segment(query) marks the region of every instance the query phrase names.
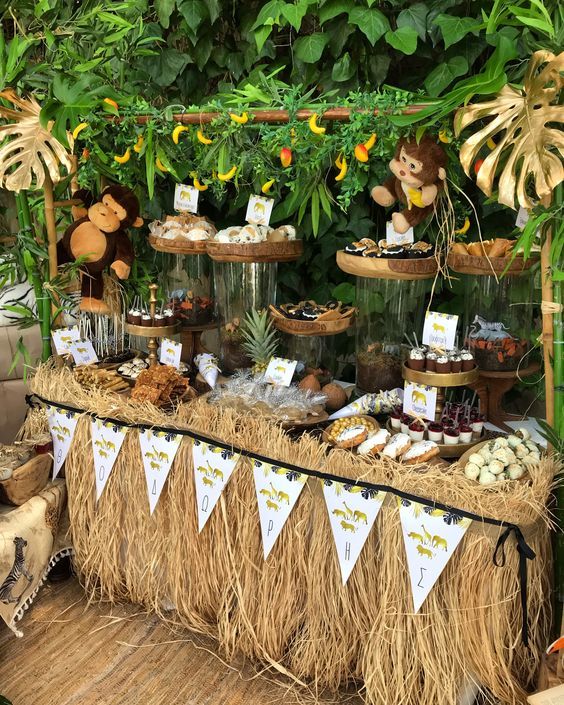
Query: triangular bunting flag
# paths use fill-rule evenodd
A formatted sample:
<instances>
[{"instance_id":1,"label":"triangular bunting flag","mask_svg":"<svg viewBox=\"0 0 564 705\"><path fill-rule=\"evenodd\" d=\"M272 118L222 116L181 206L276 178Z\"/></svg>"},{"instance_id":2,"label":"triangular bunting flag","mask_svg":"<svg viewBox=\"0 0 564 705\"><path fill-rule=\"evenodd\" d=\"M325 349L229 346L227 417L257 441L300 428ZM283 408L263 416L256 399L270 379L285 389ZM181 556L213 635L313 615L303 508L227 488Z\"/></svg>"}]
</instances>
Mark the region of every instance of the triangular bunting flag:
<instances>
[{"instance_id":1,"label":"triangular bunting flag","mask_svg":"<svg viewBox=\"0 0 564 705\"><path fill-rule=\"evenodd\" d=\"M355 485L326 480L323 483L323 490L340 566L343 585L345 585L355 565L385 498L385 492L360 487Z\"/></svg>"},{"instance_id":2,"label":"triangular bunting flag","mask_svg":"<svg viewBox=\"0 0 564 705\"><path fill-rule=\"evenodd\" d=\"M49 428L53 443L54 452L53 479L56 478L66 458L71 445L79 415L78 412L64 410L55 406L47 405L47 415Z\"/></svg>"},{"instance_id":3,"label":"triangular bunting flag","mask_svg":"<svg viewBox=\"0 0 564 705\"><path fill-rule=\"evenodd\" d=\"M416 502L398 498L400 517L410 579L415 613L417 613L451 557L458 546L470 524L471 520L453 512L448 512Z\"/></svg>"},{"instance_id":4,"label":"triangular bunting flag","mask_svg":"<svg viewBox=\"0 0 564 705\"><path fill-rule=\"evenodd\" d=\"M128 428L105 421L99 419L93 418L91 424L94 463L96 487L96 501L99 499L108 480L126 435Z\"/></svg>"},{"instance_id":5,"label":"triangular bunting flag","mask_svg":"<svg viewBox=\"0 0 564 705\"><path fill-rule=\"evenodd\" d=\"M151 515L155 508L167 478L169 472L182 439L181 435L169 432L139 429L139 439L147 485L150 510Z\"/></svg>"},{"instance_id":6,"label":"triangular bunting flag","mask_svg":"<svg viewBox=\"0 0 564 705\"><path fill-rule=\"evenodd\" d=\"M254 459L254 468L253 468L264 554L264 559L268 557L294 506L308 478L306 474Z\"/></svg>"},{"instance_id":7,"label":"triangular bunting flag","mask_svg":"<svg viewBox=\"0 0 564 705\"><path fill-rule=\"evenodd\" d=\"M197 503L199 532L201 532L219 499L239 460L240 455L229 450L198 440L193 440L193 461Z\"/></svg>"}]
</instances>

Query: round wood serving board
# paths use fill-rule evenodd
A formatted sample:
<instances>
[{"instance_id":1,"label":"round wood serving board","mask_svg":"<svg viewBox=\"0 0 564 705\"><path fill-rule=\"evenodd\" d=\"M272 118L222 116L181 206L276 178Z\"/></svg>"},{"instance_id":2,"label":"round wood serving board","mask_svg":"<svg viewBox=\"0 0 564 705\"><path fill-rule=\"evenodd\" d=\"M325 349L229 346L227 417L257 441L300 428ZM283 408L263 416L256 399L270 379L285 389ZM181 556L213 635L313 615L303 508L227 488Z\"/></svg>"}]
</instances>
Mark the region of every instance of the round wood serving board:
<instances>
[{"instance_id":1,"label":"round wood serving board","mask_svg":"<svg viewBox=\"0 0 564 705\"><path fill-rule=\"evenodd\" d=\"M265 242L244 244L238 243L223 243L212 241L207 241L207 253L214 261L251 263L256 262L286 262L293 261L299 258L303 252L303 242L299 240L289 240L282 242Z\"/></svg>"},{"instance_id":2,"label":"round wood serving board","mask_svg":"<svg viewBox=\"0 0 564 705\"><path fill-rule=\"evenodd\" d=\"M343 332L349 328L354 320L354 315L333 320L324 320L306 321L293 319L271 314L271 319L274 326L281 331L289 334L303 336L325 336L334 335Z\"/></svg>"},{"instance_id":3,"label":"round wood serving board","mask_svg":"<svg viewBox=\"0 0 564 705\"><path fill-rule=\"evenodd\" d=\"M519 274L523 271L531 268L535 263L539 261L538 257L531 257L525 261L522 256L517 256L512 262L510 257L496 257L476 256L465 254L454 253L450 252L447 259L447 263L450 268L458 273L462 273L483 276L487 276L500 275L507 270L506 275L514 275Z\"/></svg>"},{"instance_id":4,"label":"round wood serving board","mask_svg":"<svg viewBox=\"0 0 564 705\"><path fill-rule=\"evenodd\" d=\"M157 237L153 235L149 235L149 243L156 251L182 255L199 255L206 254L208 241L204 240L198 241L192 241L185 238L171 239Z\"/></svg>"},{"instance_id":5,"label":"round wood serving board","mask_svg":"<svg viewBox=\"0 0 564 705\"><path fill-rule=\"evenodd\" d=\"M337 264L341 270L353 275L370 278L407 280L428 279L435 277L438 268L437 262L433 256L425 258L411 259L371 258L348 254L343 251L337 251Z\"/></svg>"}]
</instances>

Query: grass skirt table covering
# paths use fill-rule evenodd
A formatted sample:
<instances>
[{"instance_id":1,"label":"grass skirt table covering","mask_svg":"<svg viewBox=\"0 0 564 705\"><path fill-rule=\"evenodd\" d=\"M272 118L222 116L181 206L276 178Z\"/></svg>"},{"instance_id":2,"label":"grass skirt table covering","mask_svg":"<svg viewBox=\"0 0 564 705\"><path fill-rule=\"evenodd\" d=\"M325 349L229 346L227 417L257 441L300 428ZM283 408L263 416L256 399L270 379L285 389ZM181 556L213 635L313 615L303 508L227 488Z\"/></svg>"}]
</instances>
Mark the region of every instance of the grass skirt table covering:
<instances>
[{"instance_id":1,"label":"grass skirt table covering","mask_svg":"<svg viewBox=\"0 0 564 705\"><path fill-rule=\"evenodd\" d=\"M217 638L219 650L227 659L237 652L287 675L315 692L354 685L369 704L404 705L452 705L469 676L503 704L525 703L525 690L533 685L542 653L548 642L551 576L548 501L558 464L549 457L533 470L529 482L508 483L493 491L467 479L457 464L445 471L425 465L420 473L392 461L366 460L346 451L331 450L306 434L295 442L278 427L256 417L214 407L201 400L182 407L175 416L106 395L81 391L68 371L42 367L31 384L34 392L46 398L127 422L191 429L242 448L294 465L385 485L482 516L518 524L537 557L528 562L529 649L522 644L519 561L514 538L507 540L505 567L495 567L492 557L502 529L475 519L417 615L413 611L409 579L396 501L384 504L348 582L343 586L319 479L310 478L266 562L263 554L251 458L242 457L202 533L198 534L191 439L183 438L155 512L150 516L137 430L130 430L100 500L96 505L89 415L80 417L66 463L71 531L79 575L90 598L141 603L173 623Z\"/></svg>"},{"instance_id":2,"label":"grass skirt table covering","mask_svg":"<svg viewBox=\"0 0 564 705\"><path fill-rule=\"evenodd\" d=\"M22 616L31 603L50 570L60 558L70 554L70 547L66 541L63 515L66 503L66 489L64 480L55 480L38 494L19 507L10 507L0 504L0 616L17 636L23 636L16 623Z\"/></svg>"}]
</instances>

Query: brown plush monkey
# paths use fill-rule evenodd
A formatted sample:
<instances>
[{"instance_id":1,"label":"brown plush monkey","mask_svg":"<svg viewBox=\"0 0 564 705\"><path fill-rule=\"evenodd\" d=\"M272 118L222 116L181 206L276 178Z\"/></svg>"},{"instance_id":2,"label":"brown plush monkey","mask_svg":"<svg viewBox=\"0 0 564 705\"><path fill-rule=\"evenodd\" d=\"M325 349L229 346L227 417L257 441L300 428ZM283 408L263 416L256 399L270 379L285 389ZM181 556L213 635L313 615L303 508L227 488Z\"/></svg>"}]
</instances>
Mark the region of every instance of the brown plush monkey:
<instances>
[{"instance_id":1,"label":"brown plush monkey","mask_svg":"<svg viewBox=\"0 0 564 705\"><path fill-rule=\"evenodd\" d=\"M128 227L140 227L143 223L143 219L139 217L139 203L137 197L129 188L119 185L111 185L104 190L99 201L89 204L88 192L81 192L79 196L87 208L86 214L70 225L58 245L58 263L65 263L81 257L85 258L85 262L81 269L82 273L80 310L101 314L109 314L109 307L102 301L103 291L103 271L109 265L120 279L127 279L134 259L134 251L126 231Z\"/></svg>"},{"instance_id":2,"label":"brown plush monkey","mask_svg":"<svg viewBox=\"0 0 564 705\"><path fill-rule=\"evenodd\" d=\"M391 206L397 199L408 207L392 215L392 222L396 232L402 234L425 219L434 209L434 202L446 179L446 171L447 157L442 147L431 138L426 136L418 143L414 140L401 139L397 144L394 156L389 165L393 175L382 184L373 188L371 194L375 202L382 206Z\"/></svg>"}]
</instances>

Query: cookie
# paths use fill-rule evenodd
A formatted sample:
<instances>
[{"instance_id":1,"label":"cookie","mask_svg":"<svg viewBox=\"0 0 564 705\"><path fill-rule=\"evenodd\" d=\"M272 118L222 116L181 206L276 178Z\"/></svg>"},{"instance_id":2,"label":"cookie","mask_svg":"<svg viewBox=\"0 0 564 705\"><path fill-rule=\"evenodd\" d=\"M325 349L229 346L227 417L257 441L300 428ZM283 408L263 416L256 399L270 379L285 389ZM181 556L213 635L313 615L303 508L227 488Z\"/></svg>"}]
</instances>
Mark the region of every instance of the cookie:
<instances>
[{"instance_id":1,"label":"cookie","mask_svg":"<svg viewBox=\"0 0 564 705\"><path fill-rule=\"evenodd\" d=\"M420 441L412 445L405 453L402 459L405 464L413 464L425 462L438 455L440 451L438 446L435 442L427 440Z\"/></svg>"}]
</instances>

